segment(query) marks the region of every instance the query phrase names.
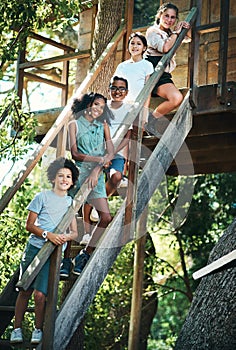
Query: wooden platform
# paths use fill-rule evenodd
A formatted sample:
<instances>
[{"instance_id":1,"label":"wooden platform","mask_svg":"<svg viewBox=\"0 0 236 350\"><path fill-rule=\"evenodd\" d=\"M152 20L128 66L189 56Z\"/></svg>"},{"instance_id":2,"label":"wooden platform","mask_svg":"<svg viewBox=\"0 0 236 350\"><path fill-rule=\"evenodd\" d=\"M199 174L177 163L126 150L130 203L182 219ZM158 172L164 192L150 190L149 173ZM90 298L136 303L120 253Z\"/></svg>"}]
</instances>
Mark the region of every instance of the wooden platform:
<instances>
[{"instance_id":1,"label":"wooden platform","mask_svg":"<svg viewBox=\"0 0 236 350\"><path fill-rule=\"evenodd\" d=\"M176 161L172 163L168 171L168 175L175 175L179 174L186 175L193 173L192 164L194 168L194 174L232 172L236 172L236 83L229 82L227 86L227 92L224 105L217 99L217 85L212 85L199 87L196 96L196 106L193 110L193 126L186 140L186 143L181 148L176 158ZM157 138L144 135L143 143L149 150L153 150L159 140ZM160 132L164 132L167 122L168 121L164 121L160 123ZM143 153L143 158L148 157L147 150L144 146ZM171 116L167 118L171 120Z\"/></svg>"}]
</instances>

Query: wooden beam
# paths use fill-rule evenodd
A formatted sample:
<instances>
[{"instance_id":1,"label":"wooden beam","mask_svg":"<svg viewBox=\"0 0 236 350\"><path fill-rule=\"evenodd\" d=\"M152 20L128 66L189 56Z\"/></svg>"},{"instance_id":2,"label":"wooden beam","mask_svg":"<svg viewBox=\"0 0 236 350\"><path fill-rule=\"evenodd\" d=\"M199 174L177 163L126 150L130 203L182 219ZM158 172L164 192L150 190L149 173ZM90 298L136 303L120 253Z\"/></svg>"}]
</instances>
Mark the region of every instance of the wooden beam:
<instances>
[{"instance_id":1,"label":"wooden beam","mask_svg":"<svg viewBox=\"0 0 236 350\"><path fill-rule=\"evenodd\" d=\"M223 134L234 133L236 132L236 113L231 113L223 112L225 113L220 113L203 115L195 116L193 117L194 123L194 125L188 136L188 138L211 135L218 135Z\"/></svg>"},{"instance_id":2,"label":"wooden beam","mask_svg":"<svg viewBox=\"0 0 236 350\"><path fill-rule=\"evenodd\" d=\"M174 163L169 168L167 172L168 175L172 176L185 175L190 176L188 175L193 175L193 170L194 168L194 173L195 175L200 174L208 174L225 173L229 173L236 172L236 161L223 161L211 162L209 159L209 162L203 163L198 163L186 164L182 164L181 167L177 167Z\"/></svg>"},{"instance_id":3,"label":"wooden beam","mask_svg":"<svg viewBox=\"0 0 236 350\"><path fill-rule=\"evenodd\" d=\"M199 32L202 36L202 34L211 33L217 31L221 30L220 29L220 22L214 22L216 23L209 24L199 25L195 27L197 28L195 28L197 32Z\"/></svg>"},{"instance_id":4,"label":"wooden beam","mask_svg":"<svg viewBox=\"0 0 236 350\"><path fill-rule=\"evenodd\" d=\"M135 243L134 254L134 264L133 262L134 269L133 278L132 293L132 297L130 317L129 331L128 346L128 350L136 350L139 348L140 334L140 326L142 307L143 282L144 270L145 250L147 223L148 207L146 207L140 217L137 224L137 234Z\"/></svg>"},{"instance_id":5,"label":"wooden beam","mask_svg":"<svg viewBox=\"0 0 236 350\"><path fill-rule=\"evenodd\" d=\"M128 181L130 185L128 186L126 194L126 205L124 225L124 231L123 235L128 239L132 240L134 238L135 228L135 215L137 196L137 185L139 169L141 149L143 131L142 130L144 111L142 110L139 114L134 123L133 128L131 134L130 146L129 157L129 168Z\"/></svg>"},{"instance_id":6,"label":"wooden beam","mask_svg":"<svg viewBox=\"0 0 236 350\"><path fill-rule=\"evenodd\" d=\"M24 72L24 77L28 79L33 81L37 81L43 83L59 88L64 89L66 89L66 85L62 83L58 82L54 81L56 80L51 80L41 77L41 76L26 72Z\"/></svg>"},{"instance_id":7,"label":"wooden beam","mask_svg":"<svg viewBox=\"0 0 236 350\"><path fill-rule=\"evenodd\" d=\"M48 283L47 303L46 303L44 323L43 329L42 350L52 349L53 345L53 342L55 326L56 315L57 311L58 295L58 290L60 278L60 268L62 256L62 246L58 246L51 255L50 262L49 281L53 281L53 283ZM66 150L67 136L67 122L60 131L57 136L57 142L56 157L65 157Z\"/></svg>"},{"instance_id":8,"label":"wooden beam","mask_svg":"<svg viewBox=\"0 0 236 350\"><path fill-rule=\"evenodd\" d=\"M23 92L24 82L24 73L20 68L21 63L25 61L26 49L26 41L25 43L24 41L23 46L18 55L17 61L16 76L16 86L15 88L17 92L17 94L21 101L22 101Z\"/></svg>"},{"instance_id":9,"label":"wooden beam","mask_svg":"<svg viewBox=\"0 0 236 350\"><path fill-rule=\"evenodd\" d=\"M61 96L61 106L65 106L67 102L69 89L68 83L69 79L69 68L70 62L68 61L64 61L63 64L63 68L62 70L61 81L63 85L64 83L65 87L66 88L62 89Z\"/></svg>"},{"instance_id":10,"label":"wooden beam","mask_svg":"<svg viewBox=\"0 0 236 350\"><path fill-rule=\"evenodd\" d=\"M131 33L133 29L133 20L134 4L134 0L126 0L125 16L126 28L127 30L124 36L123 45L123 52L122 61L124 61L129 58L130 55L127 49L128 44L128 40Z\"/></svg>"},{"instance_id":11,"label":"wooden beam","mask_svg":"<svg viewBox=\"0 0 236 350\"><path fill-rule=\"evenodd\" d=\"M192 275L195 280L205 276L211 273L224 266L232 261L236 259L236 250L233 250L233 251L227 254L216 260L208 265L193 273L193 275Z\"/></svg>"},{"instance_id":12,"label":"wooden beam","mask_svg":"<svg viewBox=\"0 0 236 350\"><path fill-rule=\"evenodd\" d=\"M70 51L75 51L75 48L69 46L55 41L49 38L44 37L38 34L31 32L30 31L29 36L32 38L39 41L44 42L44 43L58 48L63 50Z\"/></svg>"},{"instance_id":13,"label":"wooden beam","mask_svg":"<svg viewBox=\"0 0 236 350\"><path fill-rule=\"evenodd\" d=\"M47 65L60 62L69 61L73 59L82 59L90 57L90 53L88 49L87 51L83 52L81 52L69 53L52 57L51 58L34 61L21 63L19 66L20 69L26 69L38 67L45 65Z\"/></svg>"},{"instance_id":14,"label":"wooden beam","mask_svg":"<svg viewBox=\"0 0 236 350\"><path fill-rule=\"evenodd\" d=\"M220 103L223 104L227 103L226 99L227 97L226 85L227 73L228 50L228 43L229 23L230 1L228 0L221 0L220 3L220 13L221 17L220 24L220 28L219 51L219 59L218 80L217 99L218 97Z\"/></svg>"}]
</instances>

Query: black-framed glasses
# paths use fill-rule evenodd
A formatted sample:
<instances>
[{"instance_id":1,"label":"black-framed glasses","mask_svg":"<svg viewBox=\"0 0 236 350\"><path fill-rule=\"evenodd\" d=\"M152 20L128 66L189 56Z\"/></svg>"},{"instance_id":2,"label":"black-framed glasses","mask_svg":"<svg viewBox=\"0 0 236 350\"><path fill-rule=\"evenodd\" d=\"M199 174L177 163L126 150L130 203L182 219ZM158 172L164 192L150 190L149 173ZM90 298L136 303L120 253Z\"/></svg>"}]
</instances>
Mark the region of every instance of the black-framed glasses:
<instances>
[{"instance_id":1,"label":"black-framed glasses","mask_svg":"<svg viewBox=\"0 0 236 350\"><path fill-rule=\"evenodd\" d=\"M124 87L120 87L112 86L112 84L109 88L110 90L115 92L116 91L120 91L118 92L123 93L127 91L128 90Z\"/></svg>"}]
</instances>

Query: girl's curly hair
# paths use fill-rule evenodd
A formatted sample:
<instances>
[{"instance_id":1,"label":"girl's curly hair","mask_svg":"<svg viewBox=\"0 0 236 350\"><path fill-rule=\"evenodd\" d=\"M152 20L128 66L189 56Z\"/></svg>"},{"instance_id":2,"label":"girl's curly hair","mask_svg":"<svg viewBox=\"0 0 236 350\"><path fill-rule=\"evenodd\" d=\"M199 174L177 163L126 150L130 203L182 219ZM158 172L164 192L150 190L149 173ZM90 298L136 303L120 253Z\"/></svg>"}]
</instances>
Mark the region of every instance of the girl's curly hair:
<instances>
[{"instance_id":1,"label":"girl's curly hair","mask_svg":"<svg viewBox=\"0 0 236 350\"><path fill-rule=\"evenodd\" d=\"M99 99L103 99L105 103L104 109L102 115L96 119L102 123L106 121L110 126L111 124L111 119L115 119L113 114L110 110L107 105L107 98L103 96L104 95L98 93L90 92L91 93L84 94L81 100L77 99L74 100L71 108L75 119L77 119L85 114L86 110L92 106L95 100Z\"/></svg>"}]
</instances>

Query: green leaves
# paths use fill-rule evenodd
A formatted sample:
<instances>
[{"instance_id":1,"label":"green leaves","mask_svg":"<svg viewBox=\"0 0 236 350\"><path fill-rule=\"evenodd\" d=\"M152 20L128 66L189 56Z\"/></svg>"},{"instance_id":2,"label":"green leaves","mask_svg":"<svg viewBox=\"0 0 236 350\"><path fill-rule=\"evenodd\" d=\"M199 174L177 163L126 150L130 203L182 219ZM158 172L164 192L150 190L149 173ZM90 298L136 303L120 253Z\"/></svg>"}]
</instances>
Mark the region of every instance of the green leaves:
<instances>
[{"instance_id":1,"label":"green leaves","mask_svg":"<svg viewBox=\"0 0 236 350\"><path fill-rule=\"evenodd\" d=\"M1 129L0 138L0 161L6 159L14 162L22 158L29 150L31 146L35 133L36 120L28 113L24 113L20 108L20 102L18 97L14 93L10 93L4 101L3 105L0 105L0 131Z\"/></svg>"}]
</instances>

